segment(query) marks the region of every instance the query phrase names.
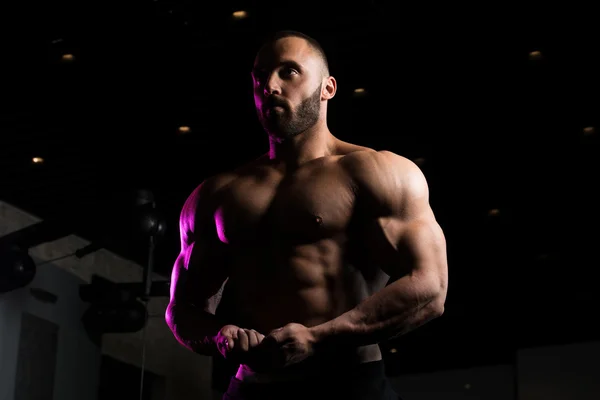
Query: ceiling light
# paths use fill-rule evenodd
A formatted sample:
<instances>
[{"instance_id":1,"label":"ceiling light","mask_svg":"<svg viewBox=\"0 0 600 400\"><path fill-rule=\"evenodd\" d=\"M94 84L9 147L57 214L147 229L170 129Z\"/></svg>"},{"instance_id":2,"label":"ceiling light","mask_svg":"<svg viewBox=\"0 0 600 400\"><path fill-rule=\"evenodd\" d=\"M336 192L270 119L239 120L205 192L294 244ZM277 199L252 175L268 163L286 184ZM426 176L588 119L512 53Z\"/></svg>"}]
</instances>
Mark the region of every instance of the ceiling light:
<instances>
[{"instance_id":1,"label":"ceiling light","mask_svg":"<svg viewBox=\"0 0 600 400\"><path fill-rule=\"evenodd\" d=\"M189 126L180 126L178 129L179 132L183 134L188 133L192 130L191 129Z\"/></svg>"},{"instance_id":2,"label":"ceiling light","mask_svg":"<svg viewBox=\"0 0 600 400\"><path fill-rule=\"evenodd\" d=\"M583 129L583 132L585 136L590 136L595 134L595 128L592 126L588 126Z\"/></svg>"},{"instance_id":3,"label":"ceiling light","mask_svg":"<svg viewBox=\"0 0 600 400\"><path fill-rule=\"evenodd\" d=\"M490 216L495 216L499 215L500 211L499 209L491 209L488 214Z\"/></svg>"},{"instance_id":4,"label":"ceiling light","mask_svg":"<svg viewBox=\"0 0 600 400\"><path fill-rule=\"evenodd\" d=\"M354 91L355 94L361 94L365 93L365 89L363 88L356 88Z\"/></svg>"},{"instance_id":5,"label":"ceiling light","mask_svg":"<svg viewBox=\"0 0 600 400\"><path fill-rule=\"evenodd\" d=\"M32 160L32 162L37 164L45 162L44 161L44 159L40 157L33 157Z\"/></svg>"},{"instance_id":6,"label":"ceiling light","mask_svg":"<svg viewBox=\"0 0 600 400\"><path fill-rule=\"evenodd\" d=\"M541 52L536 50L529 53L529 59L533 61L539 60L542 58L542 54Z\"/></svg>"},{"instance_id":7,"label":"ceiling light","mask_svg":"<svg viewBox=\"0 0 600 400\"><path fill-rule=\"evenodd\" d=\"M243 19L247 17L247 12L242 10L238 11L234 11L232 15L234 19Z\"/></svg>"},{"instance_id":8,"label":"ceiling light","mask_svg":"<svg viewBox=\"0 0 600 400\"><path fill-rule=\"evenodd\" d=\"M65 61L73 61L74 59L74 55L69 53L62 55L62 60Z\"/></svg>"},{"instance_id":9,"label":"ceiling light","mask_svg":"<svg viewBox=\"0 0 600 400\"><path fill-rule=\"evenodd\" d=\"M397 349L395 348L391 348L390 351L390 353L396 353L397 351Z\"/></svg>"}]
</instances>

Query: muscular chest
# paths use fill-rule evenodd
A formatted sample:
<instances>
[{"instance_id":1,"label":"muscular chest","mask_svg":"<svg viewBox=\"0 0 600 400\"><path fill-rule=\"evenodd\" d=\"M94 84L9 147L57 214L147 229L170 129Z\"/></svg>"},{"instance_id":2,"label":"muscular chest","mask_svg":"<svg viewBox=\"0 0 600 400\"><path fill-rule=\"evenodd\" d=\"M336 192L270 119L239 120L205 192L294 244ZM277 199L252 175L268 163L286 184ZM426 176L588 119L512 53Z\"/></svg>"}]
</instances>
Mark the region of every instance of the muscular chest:
<instances>
[{"instance_id":1,"label":"muscular chest","mask_svg":"<svg viewBox=\"0 0 600 400\"><path fill-rule=\"evenodd\" d=\"M350 178L339 168L314 168L300 171L290 176L283 176L274 173L259 177L253 176L241 178L235 181L224 195L215 215L220 239L229 244L241 244L267 240L282 240L313 241L332 236L344 231L350 223L355 197Z\"/></svg>"}]
</instances>

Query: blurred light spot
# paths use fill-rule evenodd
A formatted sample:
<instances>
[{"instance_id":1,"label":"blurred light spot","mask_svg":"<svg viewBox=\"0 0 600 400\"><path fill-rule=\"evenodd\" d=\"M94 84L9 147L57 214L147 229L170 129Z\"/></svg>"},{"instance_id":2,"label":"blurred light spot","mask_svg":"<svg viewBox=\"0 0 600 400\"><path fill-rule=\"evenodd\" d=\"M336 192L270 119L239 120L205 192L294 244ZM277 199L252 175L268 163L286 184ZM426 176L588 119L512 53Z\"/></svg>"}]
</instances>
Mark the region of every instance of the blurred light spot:
<instances>
[{"instance_id":1,"label":"blurred light spot","mask_svg":"<svg viewBox=\"0 0 600 400\"><path fill-rule=\"evenodd\" d=\"M65 61L73 61L74 59L74 55L69 53L62 55L62 60Z\"/></svg>"},{"instance_id":2,"label":"blurred light spot","mask_svg":"<svg viewBox=\"0 0 600 400\"><path fill-rule=\"evenodd\" d=\"M390 353L397 353L397 349L395 348L391 348L390 351Z\"/></svg>"},{"instance_id":3,"label":"blurred light spot","mask_svg":"<svg viewBox=\"0 0 600 400\"><path fill-rule=\"evenodd\" d=\"M241 10L239 11L234 11L232 15L234 19L242 19L246 18L248 14L247 13L246 11Z\"/></svg>"},{"instance_id":4,"label":"blurred light spot","mask_svg":"<svg viewBox=\"0 0 600 400\"><path fill-rule=\"evenodd\" d=\"M366 92L365 88L356 88L354 91L355 94L364 94Z\"/></svg>"},{"instance_id":5,"label":"blurred light spot","mask_svg":"<svg viewBox=\"0 0 600 400\"><path fill-rule=\"evenodd\" d=\"M40 164L38 163L43 163L44 161L44 159L40 157L33 157L32 159L33 163Z\"/></svg>"},{"instance_id":6,"label":"blurred light spot","mask_svg":"<svg viewBox=\"0 0 600 400\"><path fill-rule=\"evenodd\" d=\"M500 214L500 210L498 209L491 209L488 213L489 216L498 216Z\"/></svg>"},{"instance_id":7,"label":"blurred light spot","mask_svg":"<svg viewBox=\"0 0 600 400\"><path fill-rule=\"evenodd\" d=\"M423 166L425 162L425 158L421 157L419 157L414 160L415 164L417 164L419 166Z\"/></svg>"},{"instance_id":8,"label":"blurred light spot","mask_svg":"<svg viewBox=\"0 0 600 400\"><path fill-rule=\"evenodd\" d=\"M588 126L590 127L585 127L583 130L583 134L586 136L590 136L595 134L595 128L592 126Z\"/></svg>"},{"instance_id":9,"label":"blurred light spot","mask_svg":"<svg viewBox=\"0 0 600 400\"><path fill-rule=\"evenodd\" d=\"M191 130L192 129L188 126L180 126L178 129L179 133L185 134L190 132Z\"/></svg>"},{"instance_id":10,"label":"blurred light spot","mask_svg":"<svg viewBox=\"0 0 600 400\"><path fill-rule=\"evenodd\" d=\"M533 61L541 60L542 58L542 54L541 52L536 50L529 53L529 59Z\"/></svg>"},{"instance_id":11,"label":"blurred light spot","mask_svg":"<svg viewBox=\"0 0 600 400\"><path fill-rule=\"evenodd\" d=\"M471 388L471 384L468 384L468 383L464 385L465 390L466 389L470 389Z\"/></svg>"}]
</instances>

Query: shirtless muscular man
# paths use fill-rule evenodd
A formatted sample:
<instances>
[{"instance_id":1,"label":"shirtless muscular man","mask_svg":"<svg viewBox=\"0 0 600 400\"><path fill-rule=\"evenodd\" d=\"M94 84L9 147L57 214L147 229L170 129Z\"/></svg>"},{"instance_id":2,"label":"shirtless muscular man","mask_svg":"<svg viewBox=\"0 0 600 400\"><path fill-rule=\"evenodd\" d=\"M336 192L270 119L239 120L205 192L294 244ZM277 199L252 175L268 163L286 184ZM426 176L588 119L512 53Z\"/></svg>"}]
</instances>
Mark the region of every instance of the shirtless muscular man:
<instances>
[{"instance_id":1,"label":"shirtless muscular man","mask_svg":"<svg viewBox=\"0 0 600 400\"><path fill-rule=\"evenodd\" d=\"M330 75L326 56L317 42L300 32L284 31L267 40L257 53L252 74L256 112L271 142L269 152L241 168L209 177L192 192L182 209L180 222L181 250L172 272L171 299L165 319L179 342L196 353L229 358L240 365L223 398L228 399L342 399L379 400L399 398L385 377L379 343L412 330L443 314L448 279L445 237L429 204L428 184L422 172L413 162L390 151L378 151L342 141L331 133L326 123L328 101L336 95L337 81ZM224 288L236 308L224 321L214 315Z\"/></svg>"}]
</instances>

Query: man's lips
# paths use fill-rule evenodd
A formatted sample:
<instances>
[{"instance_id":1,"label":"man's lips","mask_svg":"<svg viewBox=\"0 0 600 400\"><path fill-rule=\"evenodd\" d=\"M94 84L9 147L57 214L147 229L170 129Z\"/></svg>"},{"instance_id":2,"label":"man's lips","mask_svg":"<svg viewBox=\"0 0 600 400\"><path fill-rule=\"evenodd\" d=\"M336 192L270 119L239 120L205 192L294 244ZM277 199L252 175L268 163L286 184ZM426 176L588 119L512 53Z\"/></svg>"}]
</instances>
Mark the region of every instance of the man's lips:
<instances>
[{"instance_id":1,"label":"man's lips","mask_svg":"<svg viewBox=\"0 0 600 400\"><path fill-rule=\"evenodd\" d=\"M269 113L274 111L277 112L285 111L285 106L279 105L270 105L266 107L265 106L264 112L268 114Z\"/></svg>"}]
</instances>

